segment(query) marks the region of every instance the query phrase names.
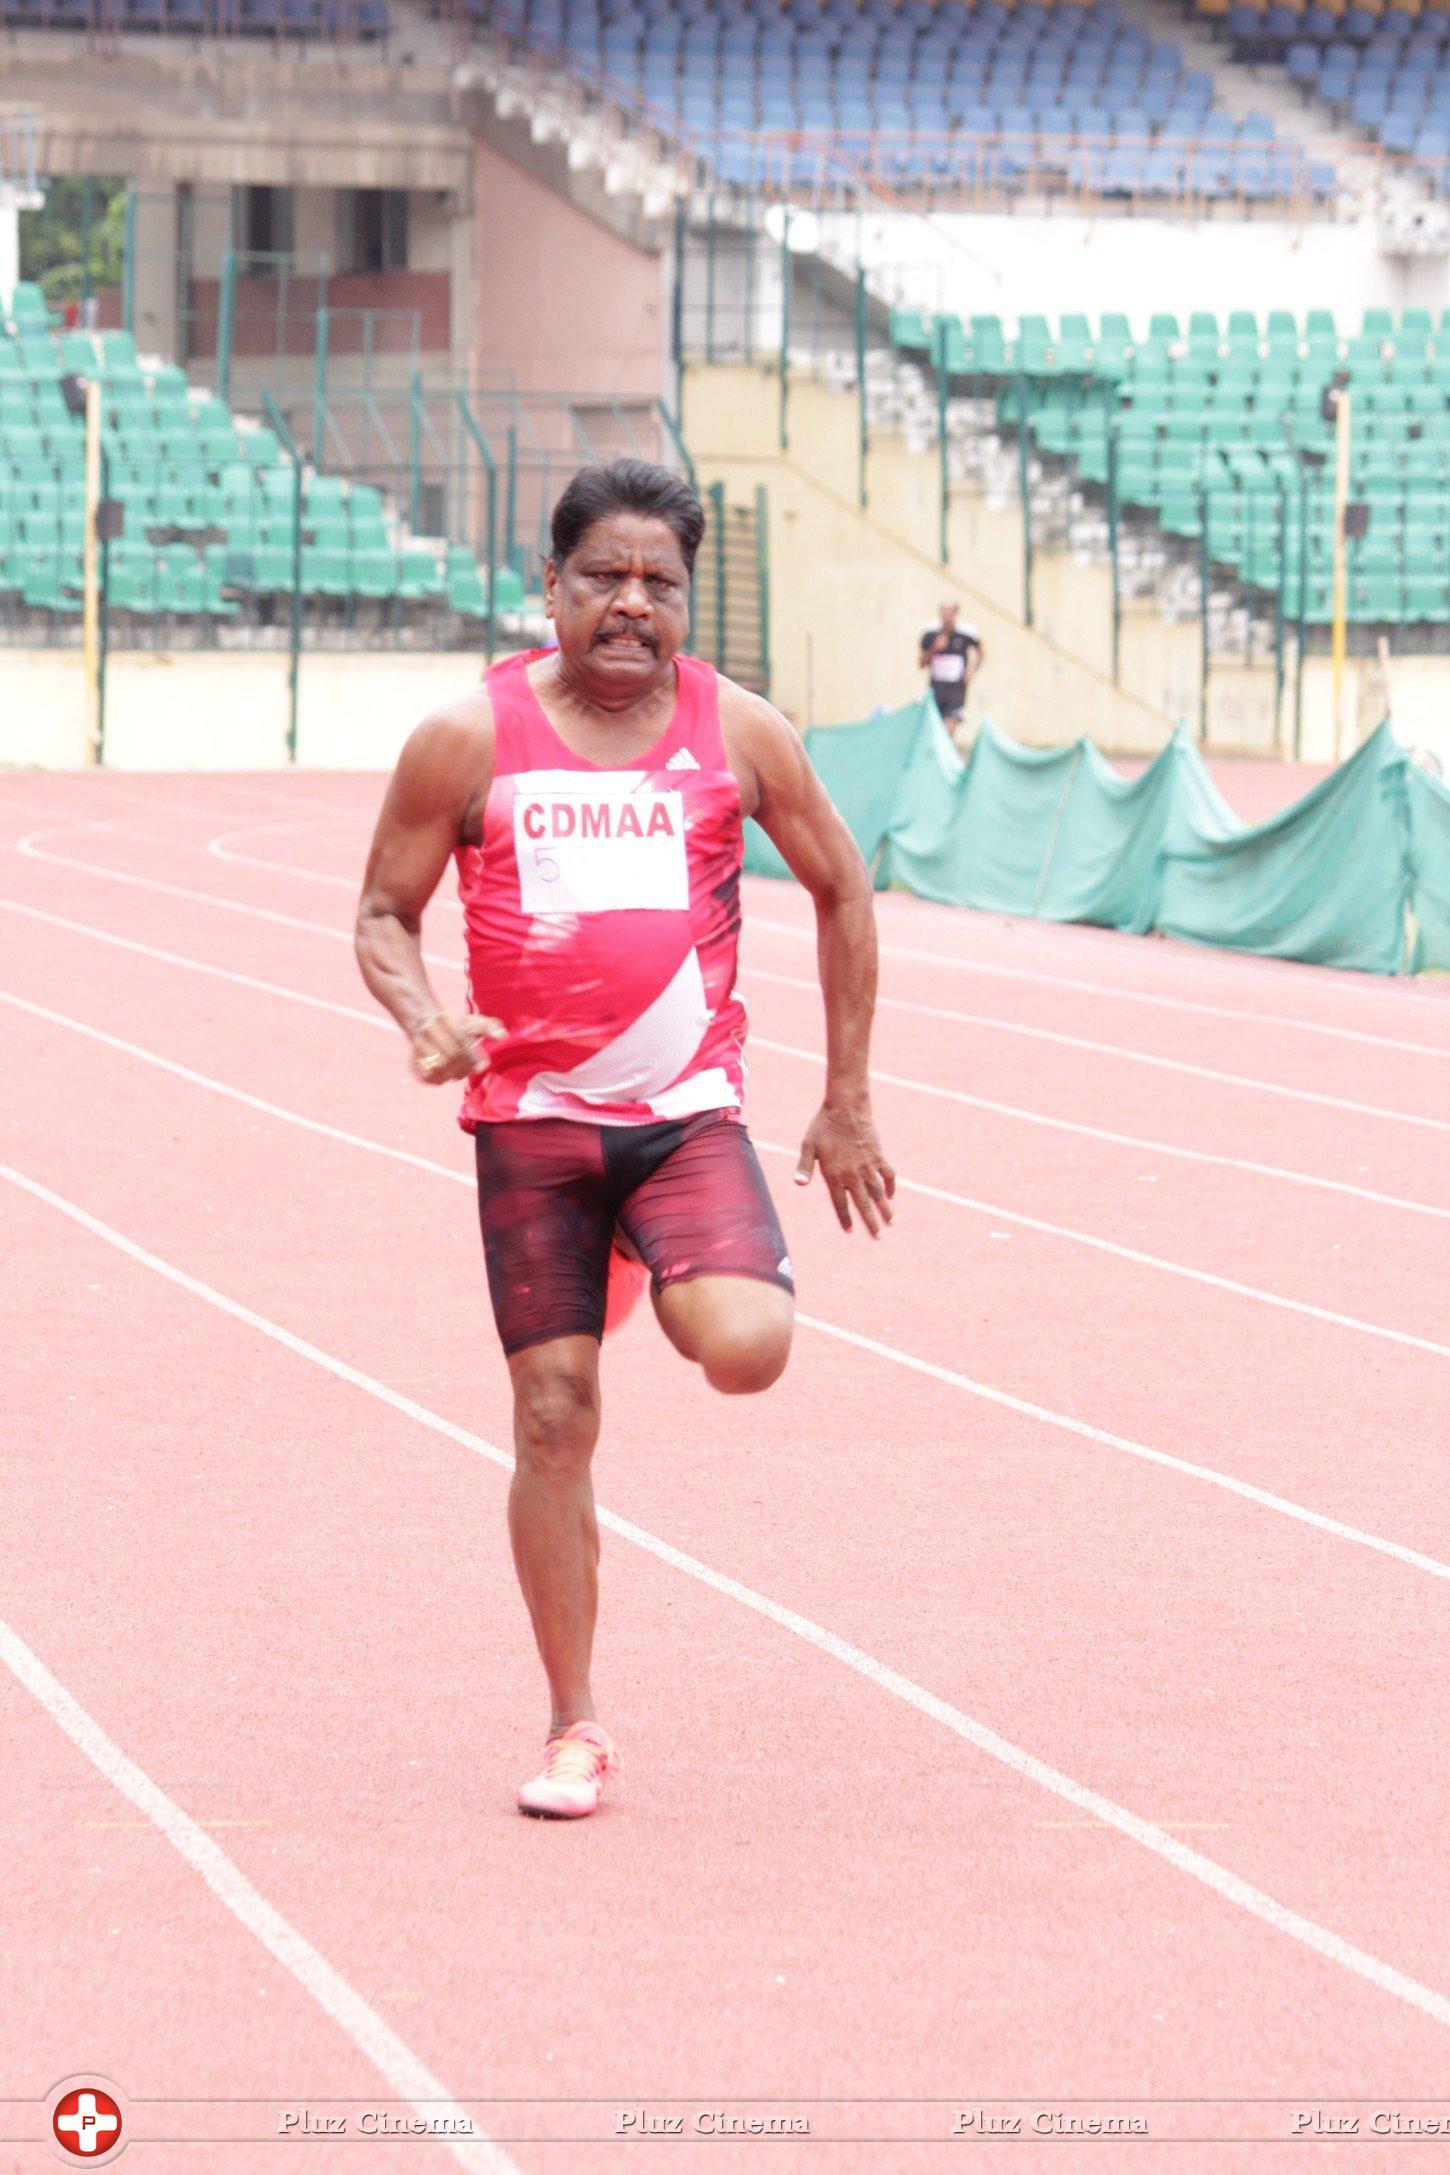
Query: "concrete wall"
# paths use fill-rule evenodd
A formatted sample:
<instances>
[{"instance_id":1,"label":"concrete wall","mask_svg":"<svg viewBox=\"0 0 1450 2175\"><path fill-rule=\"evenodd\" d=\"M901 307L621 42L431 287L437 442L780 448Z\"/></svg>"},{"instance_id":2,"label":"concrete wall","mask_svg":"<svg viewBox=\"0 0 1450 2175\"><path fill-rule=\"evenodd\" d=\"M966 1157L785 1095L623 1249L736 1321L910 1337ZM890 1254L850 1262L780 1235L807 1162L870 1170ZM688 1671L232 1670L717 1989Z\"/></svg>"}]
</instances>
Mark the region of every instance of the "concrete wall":
<instances>
[{"instance_id":1,"label":"concrete wall","mask_svg":"<svg viewBox=\"0 0 1450 2175\"><path fill-rule=\"evenodd\" d=\"M858 718L879 704L894 704L922 685L915 644L943 597L953 594L982 631L987 654L973 700L1003 727L1029 741L1048 744L1087 730L1104 746L1149 753L1163 744L1174 722L1161 706L1111 684L1099 632L1091 648L1073 648L1055 631L1030 630L1021 622L1021 535L1013 515L993 512L962 493L953 505L948 567L937 557L937 469L934 456L914 453L898 441L878 440L870 456L868 512L856 505L857 411L855 397L805 380L790 389L788 451L778 453L778 382L768 371L743 367L690 368L684 388L684 430L703 482L723 480L732 499L766 486L771 563L772 694L800 726Z\"/></svg>"},{"instance_id":2,"label":"concrete wall","mask_svg":"<svg viewBox=\"0 0 1450 2175\"><path fill-rule=\"evenodd\" d=\"M475 155L475 376L485 382L511 372L520 390L653 398L662 393L667 336L664 291L659 252L629 241L487 143L479 142Z\"/></svg>"},{"instance_id":3,"label":"concrete wall","mask_svg":"<svg viewBox=\"0 0 1450 2175\"><path fill-rule=\"evenodd\" d=\"M1201 637L1197 615L1172 625L1148 599L1125 603L1120 626L1120 684L1112 681L1109 568L1040 547L1033 558L1033 628L1024 625L1022 525L1017 505L993 505L978 491L954 485L948 523L949 563L940 561L939 467L936 452L883 436L873 441L867 465L868 510L857 505L858 411L854 392L793 380L787 406L789 449L779 452L779 379L768 367L690 366L684 386L684 432L704 484L720 479L734 501L765 485L770 516L772 692L779 705L801 726L856 718L920 685L915 640L944 596L954 595L983 632L988 656L975 684L974 705L1028 743L1056 743L1087 730L1104 748L1151 753L1179 721L1196 733L1201 711ZM1207 709L1209 745L1221 752L1287 753L1295 723L1292 642L1276 721L1274 667L1211 660ZM1406 742L1450 749L1450 659L1424 655L1394 657L1389 681L1393 712ZM1384 715L1387 697L1377 658L1347 661L1338 753L1347 754ZM1330 762L1336 757L1331 666L1327 657L1310 656L1304 674L1301 752L1305 761Z\"/></svg>"},{"instance_id":4,"label":"concrete wall","mask_svg":"<svg viewBox=\"0 0 1450 2175\"><path fill-rule=\"evenodd\" d=\"M111 658L107 688L106 759L117 769L164 771L273 769L286 764L287 658L281 653L120 653ZM329 653L303 657L299 685L299 763L309 767L372 770L390 767L409 732L431 710L477 683L483 670L482 657L458 653L417 656ZM0 767L80 768L87 762L85 690L80 652L0 650Z\"/></svg>"}]
</instances>

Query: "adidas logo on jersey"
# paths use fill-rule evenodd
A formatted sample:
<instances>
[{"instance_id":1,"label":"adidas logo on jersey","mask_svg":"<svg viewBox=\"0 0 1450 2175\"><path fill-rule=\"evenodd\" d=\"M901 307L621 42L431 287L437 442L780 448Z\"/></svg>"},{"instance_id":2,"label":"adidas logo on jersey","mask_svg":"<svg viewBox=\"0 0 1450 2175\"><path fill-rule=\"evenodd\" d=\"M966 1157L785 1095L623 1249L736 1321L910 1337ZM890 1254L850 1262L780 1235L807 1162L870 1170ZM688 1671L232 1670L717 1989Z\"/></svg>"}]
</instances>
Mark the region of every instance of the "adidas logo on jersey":
<instances>
[{"instance_id":1,"label":"adidas logo on jersey","mask_svg":"<svg viewBox=\"0 0 1450 2175\"><path fill-rule=\"evenodd\" d=\"M688 748L682 748L668 759L664 767L668 770L699 770L701 766Z\"/></svg>"}]
</instances>

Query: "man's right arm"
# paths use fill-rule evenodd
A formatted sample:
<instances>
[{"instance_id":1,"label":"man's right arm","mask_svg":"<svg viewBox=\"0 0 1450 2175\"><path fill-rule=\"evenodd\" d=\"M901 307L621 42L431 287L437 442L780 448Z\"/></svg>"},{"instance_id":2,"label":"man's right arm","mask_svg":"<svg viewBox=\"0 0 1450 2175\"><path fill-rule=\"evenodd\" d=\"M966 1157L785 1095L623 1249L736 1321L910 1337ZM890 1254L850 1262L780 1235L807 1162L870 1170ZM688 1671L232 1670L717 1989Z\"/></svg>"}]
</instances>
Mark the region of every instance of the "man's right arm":
<instances>
[{"instance_id":1,"label":"man's right arm","mask_svg":"<svg viewBox=\"0 0 1450 2175\"><path fill-rule=\"evenodd\" d=\"M412 1044L415 1071L429 1084L467 1077L479 1064L477 1037L500 1033L498 1023L444 1010L429 982L419 944L423 914L462 835L470 805L486 794L492 775L494 736L491 708L481 689L427 718L406 742L385 796L368 859L357 917L355 948L363 978L372 994L391 1014Z\"/></svg>"}]
</instances>

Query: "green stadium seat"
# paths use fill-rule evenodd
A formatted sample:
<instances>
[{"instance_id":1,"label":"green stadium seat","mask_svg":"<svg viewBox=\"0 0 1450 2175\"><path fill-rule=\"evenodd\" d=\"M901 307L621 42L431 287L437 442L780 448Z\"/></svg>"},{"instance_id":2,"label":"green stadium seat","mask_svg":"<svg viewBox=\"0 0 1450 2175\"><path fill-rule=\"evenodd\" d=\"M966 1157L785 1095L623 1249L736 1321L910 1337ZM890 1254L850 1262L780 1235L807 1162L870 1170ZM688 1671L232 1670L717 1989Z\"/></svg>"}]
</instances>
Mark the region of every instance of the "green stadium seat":
<instances>
[{"instance_id":1,"label":"green stadium seat","mask_svg":"<svg viewBox=\"0 0 1450 2175\"><path fill-rule=\"evenodd\" d=\"M11 302L10 321L18 332L34 328L47 329L54 320L39 283L18 279L14 286Z\"/></svg>"},{"instance_id":2,"label":"green stadium seat","mask_svg":"<svg viewBox=\"0 0 1450 2175\"><path fill-rule=\"evenodd\" d=\"M951 377L966 378L972 373L972 354L959 317L944 315L934 319L931 335L931 361L934 369Z\"/></svg>"},{"instance_id":3,"label":"green stadium seat","mask_svg":"<svg viewBox=\"0 0 1450 2175\"><path fill-rule=\"evenodd\" d=\"M1001 319L996 314L980 313L972 315L969 324L971 367L975 374L985 376L1005 375L1011 365Z\"/></svg>"},{"instance_id":4,"label":"green stadium seat","mask_svg":"<svg viewBox=\"0 0 1450 2175\"><path fill-rule=\"evenodd\" d=\"M360 597L378 600L389 600L398 594L398 571L394 553L385 546L353 548L349 559L351 588Z\"/></svg>"},{"instance_id":5,"label":"green stadium seat","mask_svg":"<svg viewBox=\"0 0 1450 2175\"><path fill-rule=\"evenodd\" d=\"M447 569L447 595L449 606L454 612L471 617L485 617L488 611L487 591L477 562L472 552L466 546L449 546Z\"/></svg>"},{"instance_id":6,"label":"green stadium seat","mask_svg":"<svg viewBox=\"0 0 1450 2175\"><path fill-rule=\"evenodd\" d=\"M398 560L398 595L402 600L417 602L443 596L446 579L439 567L436 554L430 545L414 543L404 546ZM452 556L450 552L450 577L452 568Z\"/></svg>"},{"instance_id":7,"label":"green stadium seat","mask_svg":"<svg viewBox=\"0 0 1450 2175\"><path fill-rule=\"evenodd\" d=\"M345 543L330 541L303 545L301 579L304 592L334 598L346 598L350 589L348 554Z\"/></svg>"},{"instance_id":8,"label":"green stadium seat","mask_svg":"<svg viewBox=\"0 0 1450 2175\"><path fill-rule=\"evenodd\" d=\"M1061 320L1056 343L1057 368L1060 374L1076 376L1086 375L1093 368L1095 349L1091 329L1086 315L1066 312Z\"/></svg>"},{"instance_id":9,"label":"green stadium seat","mask_svg":"<svg viewBox=\"0 0 1450 2175\"><path fill-rule=\"evenodd\" d=\"M194 613L207 610L209 591L207 571L198 552L185 544L168 544L157 560L157 609L174 613Z\"/></svg>"},{"instance_id":10,"label":"green stadium seat","mask_svg":"<svg viewBox=\"0 0 1450 2175\"><path fill-rule=\"evenodd\" d=\"M895 309L890 313L889 334L892 345L908 353L927 354L931 347L931 333L925 316L918 310Z\"/></svg>"}]
</instances>

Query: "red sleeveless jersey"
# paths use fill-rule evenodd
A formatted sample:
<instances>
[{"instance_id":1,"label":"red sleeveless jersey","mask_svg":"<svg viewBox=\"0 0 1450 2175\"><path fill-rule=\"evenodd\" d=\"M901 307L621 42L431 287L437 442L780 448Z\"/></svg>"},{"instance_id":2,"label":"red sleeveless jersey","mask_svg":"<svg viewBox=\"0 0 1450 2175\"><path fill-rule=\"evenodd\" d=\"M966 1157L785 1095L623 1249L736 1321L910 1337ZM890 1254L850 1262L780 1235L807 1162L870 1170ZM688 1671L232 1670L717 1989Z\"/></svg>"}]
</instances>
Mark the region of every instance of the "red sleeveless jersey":
<instances>
[{"instance_id":1,"label":"red sleeveless jersey","mask_svg":"<svg viewBox=\"0 0 1450 2175\"><path fill-rule=\"evenodd\" d=\"M676 709L660 740L626 769L594 765L571 751L554 731L528 681L528 668L546 653L535 650L506 660L486 676L496 731L495 770L484 808L481 845L458 848L456 862L466 925L472 1005L504 1023L505 1036L487 1045L488 1065L469 1081L459 1121L470 1132L479 1122L550 1117L600 1124L643 1124L742 1106L745 1010L735 993L742 839L739 792L724 751L715 668L695 658L676 658Z\"/></svg>"}]
</instances>

